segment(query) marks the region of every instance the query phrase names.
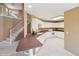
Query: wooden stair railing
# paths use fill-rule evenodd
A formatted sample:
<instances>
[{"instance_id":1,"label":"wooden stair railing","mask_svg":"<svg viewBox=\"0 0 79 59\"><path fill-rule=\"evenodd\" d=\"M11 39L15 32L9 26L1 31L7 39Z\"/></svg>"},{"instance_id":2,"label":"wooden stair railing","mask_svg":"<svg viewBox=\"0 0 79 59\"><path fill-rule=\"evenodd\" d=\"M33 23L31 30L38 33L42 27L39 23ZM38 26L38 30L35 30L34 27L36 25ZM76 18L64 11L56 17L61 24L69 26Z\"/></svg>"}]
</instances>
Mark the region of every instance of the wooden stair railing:
<instances>
[{"instance_id":1,"label":"wooden stair railing","mask_svg":"<svg viewBox=\"0 0 79 59\"><path fill-rule=\"evenodd\" d=\"M17 29L15 28L22 27L23 27L24 23L24 22L25 21L21 20L17 22L12 26L13 27L9 30L13 30L13 31Z\"/></svg>"},{"instance_id":2,"label":"wooden stair railing","mask_svg":"<svg viewBox=\"0 0 79 59\"><path fill-rule=\"evenodd\" d=\"M24 22L22 21L24 20L16 20L16 21L11 28L12 29L18 25L19 24ZM23 25L24 24L22 24L22 25Z\"/></svg>"},{"instance_id":3,"label":"wooden stair railing","mask_svg":"<svg viewBox=\"0 0 79 59\"><path fill-rule=\"evenodd\" d=\"M21 20L17 22L10 30L10 40L11 44L14 40L16 40L17 37L23 30L24 22L25 21ZM16 34L18 32L17 36ZM16 36L15 36L15 35L16 35Z\"/></svg>"}]
</instances>

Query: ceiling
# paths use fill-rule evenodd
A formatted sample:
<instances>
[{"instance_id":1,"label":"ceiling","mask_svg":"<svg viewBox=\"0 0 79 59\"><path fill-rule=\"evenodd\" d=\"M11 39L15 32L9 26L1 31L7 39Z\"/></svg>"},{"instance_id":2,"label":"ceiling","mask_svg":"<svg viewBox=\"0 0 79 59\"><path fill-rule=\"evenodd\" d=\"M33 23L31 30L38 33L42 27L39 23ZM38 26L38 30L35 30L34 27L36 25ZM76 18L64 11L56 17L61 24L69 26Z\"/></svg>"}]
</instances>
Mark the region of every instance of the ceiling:
<instances>
[{"instance_id":1,"label":"ceiling","mask_svg":"<svg viewBox=\"0 0 79 59\"><path fill-rule=\"evenodd\" d=\"M75 7L79 6L79 3L26 3L25 6L28 12L29 13L36 16L47 19L53 19L51 18L56 17L60 15L64 15L64 12ZM30 5L31 5L31 8L27 7Z\"/></svg>"}]
</instances>

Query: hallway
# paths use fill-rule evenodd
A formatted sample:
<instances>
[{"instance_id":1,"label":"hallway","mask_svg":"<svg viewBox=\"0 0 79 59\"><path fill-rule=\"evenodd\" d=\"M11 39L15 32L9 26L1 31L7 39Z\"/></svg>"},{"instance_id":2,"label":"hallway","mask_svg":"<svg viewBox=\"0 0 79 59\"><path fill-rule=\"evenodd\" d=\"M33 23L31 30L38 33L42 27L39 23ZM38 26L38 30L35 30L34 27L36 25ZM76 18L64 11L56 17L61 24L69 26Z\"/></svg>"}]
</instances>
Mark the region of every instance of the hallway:
<instances>
[{"instance_id":1,"label":"hallway","mask_svg":"<svg viewBox=\"0 0 79 59\"><path fill-rule=\"evenodd\" d=\"M54 35L50 38L46 39L44 43L43 44L43 45L40 49L40 51L39 49L35 55L38 56L73 56L73 54L72 54L66 50L64 48L64 40L65 39L61 38L58 37ZM6 47L4 46L5 44L1 47L0 48L0 55L7 56L5 55L9 56L11 55L12 56L28 56L24 54L22 50L22 52L16 52L16 47L18 43L18 41L17 41L13 43L13 46L10 46L10 45ZM44 34L47 35L49 34ZM58 35L59 35L59 34L58 33ZM43 35L43 37L44 37L44 36ZM41 37L41 39L42 39L42 38Z\"/></svg>"}]
</instances>

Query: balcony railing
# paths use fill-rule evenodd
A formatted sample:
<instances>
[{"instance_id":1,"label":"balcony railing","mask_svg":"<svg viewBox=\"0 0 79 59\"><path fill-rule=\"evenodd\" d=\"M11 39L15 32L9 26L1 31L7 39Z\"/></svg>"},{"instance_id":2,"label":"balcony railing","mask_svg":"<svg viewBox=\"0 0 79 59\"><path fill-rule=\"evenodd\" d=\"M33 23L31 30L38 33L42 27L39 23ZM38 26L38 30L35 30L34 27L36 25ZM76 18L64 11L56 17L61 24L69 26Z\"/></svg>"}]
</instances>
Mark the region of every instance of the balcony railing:
<instances>
[{"instance_id":1,"label":"balcony railing","mask_svg":"<svg viewBox=\"0 0 79 59\"><path fill-rule=\"evenodd\" d=\"M7 16L15 18L19 19L17 18L22 19L22 14L21 10L15 10L8 8L4 5L0 5L0 15L3 16Z\"/></svg>"}]
</instances>

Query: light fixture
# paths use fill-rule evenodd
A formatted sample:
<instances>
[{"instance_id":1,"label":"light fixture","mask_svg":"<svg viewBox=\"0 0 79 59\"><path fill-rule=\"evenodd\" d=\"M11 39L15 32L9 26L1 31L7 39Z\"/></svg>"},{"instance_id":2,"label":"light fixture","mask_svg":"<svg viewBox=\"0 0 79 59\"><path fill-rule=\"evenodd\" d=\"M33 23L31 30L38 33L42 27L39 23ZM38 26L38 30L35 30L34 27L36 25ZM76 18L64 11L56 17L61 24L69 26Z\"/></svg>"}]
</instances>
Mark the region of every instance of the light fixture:
<instances>
[{"instance_id":1,"label":"light fixture","mask_svg":"<svg viewBox=\"0 0 79 59\"><path fill-rule=\"evenodd\" d=\"M28 8L32 8L32 5L30 4L29 3Z\"/></svg>"}]
</instances>

